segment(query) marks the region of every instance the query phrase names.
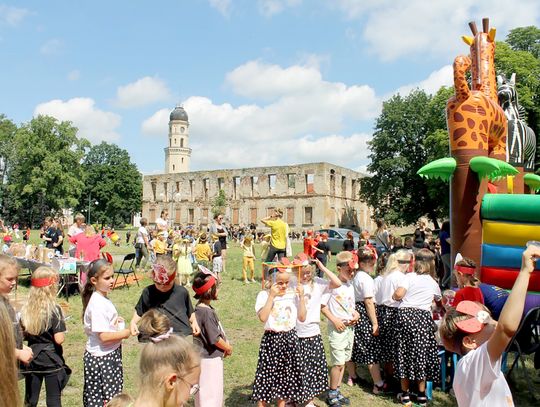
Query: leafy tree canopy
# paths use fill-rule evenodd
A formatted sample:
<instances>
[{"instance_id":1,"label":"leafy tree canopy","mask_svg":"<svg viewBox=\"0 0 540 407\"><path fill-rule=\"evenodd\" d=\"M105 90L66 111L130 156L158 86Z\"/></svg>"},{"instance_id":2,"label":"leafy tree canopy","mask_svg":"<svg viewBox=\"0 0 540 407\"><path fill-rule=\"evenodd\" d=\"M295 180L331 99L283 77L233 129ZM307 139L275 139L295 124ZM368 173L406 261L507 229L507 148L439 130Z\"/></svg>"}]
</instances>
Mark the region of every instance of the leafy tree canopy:
<instances>
[{"instance_id":1,"label":"leafy tree canopy","mask_svg":"<svg viewBox=\"0 0 540 407\"><path fill-rule=\"evenodd\" d=\"M142 178L135 164L130 161L129 153L116 145L104 142L91 147L82 164L84 186L81 197L76 209L87 216L90 209L90 219L91 223L109 224L113 226L122 225L131 221L131 215L141 210L142 184Z\"/></svg>"},{"instance_id":2,"label":"leafy tree canopy","mask_svg":"<svg viewBox=\"0 0 540 407\"><path fill-rule=\"evenodd\" d=\"M525 27L521 27L511 30L506 39L506 41L514 50L525 51L530 52L535 58L540 58L540 29L534 26L529 26Z\"/></svg>"},{"instance_id":3,"label":"leafy tree canopy","mask_svg":"<svg viewBox=\"0 0 540 407\"><path fill-rule=\"evenodd\" d=\"M38 224L44 216L57 214L62 208L74 207L77 203L84 186L81 168L80 164L84 156L85 150L90 145L87 140L77 138L77 129L69 122L60 122L50 116L38 116L16 130L11 146L13 152L7 174L8 183L4 185L4 192L3 209L11 220L21 223Z\"/></svg>"}]
</instances>

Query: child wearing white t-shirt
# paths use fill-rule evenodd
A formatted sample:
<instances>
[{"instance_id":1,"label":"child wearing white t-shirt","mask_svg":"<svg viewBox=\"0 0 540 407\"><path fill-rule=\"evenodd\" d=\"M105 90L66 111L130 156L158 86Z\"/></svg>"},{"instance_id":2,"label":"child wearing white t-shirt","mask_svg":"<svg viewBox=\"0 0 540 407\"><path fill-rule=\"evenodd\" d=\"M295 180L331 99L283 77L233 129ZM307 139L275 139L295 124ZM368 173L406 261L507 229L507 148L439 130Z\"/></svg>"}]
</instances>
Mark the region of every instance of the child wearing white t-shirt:
<instances>
[{"instance_id":1,"label":"child wearing white t-shirt","mask_svg":"<svg viewBox=\"0 0 540 407\"><path fill-rule=\"evenodd\" d=\"M507 383L501 370L501 361L502 355L518 328L521 320L530 277L540 256L540 246L531 243L523 253L521 269L508 298L502 310L498 323L492 319L486 308L481 304L470 301L462 301L455 309L451 308L446 314L440 327L439 332L444 345L447 350L463 355L458 363L454 378L453 387L459 407L479 407L514 406L513 399Z\"/></svg>"},{"instance_id":2,"label":"child wearing white t-shirt","mask_svg":"<svg viewBox=\"0 0 540 407\"><path fill-rule=\"evenodd\" d=\"M302 284L298 285L295 290L289 287L291 276L285 269L276 269L273 279L268 280L268 284L272 283L268 290L260 291L256 300L255 309L260 321L264 323L265 332L261 341L253 391L252 399L257 401L257 406L262 407L276 399L278 407L284 407L286 400L301 403L305 401L301 392L300 386L302 375L298 339L295 328L297 320L304 322L306 318L306 308Z\"/></svg>"},{"instance_id":3,"label":"child wearing white t-shirt","mask_svg":"<svg viewBox=\"0 0 540 407\"><path fill-rule=\"evenodd\" d=\"M324 293L329 289L333 289L343 285L340 279L324 266L320 260L314 259L314 265L309 263L309 259L305 253L300 253L295 259L293 264L303 264L300 276L303 288L307 312L305 322L297 321L296 328L299 339L299 344L302 366L302 394L308 401L306 407L314 406L313 398L327 390L328 386L328 371L320 328L320 319L321 305ZM314 276L317 268L327 276L328 280Z\"/></svg>"},{"instance_id":4,"label":"child wearing white t-shirt","mask_svg":"<svg viewBox=\"0 0 540 407\"><path fill-rule=\"evenodd\" d=\"M83 360L84 366L84 376L83 403L84 407L102 407L113 397L122 392L123 384L123 372L121 346L122 340L131 337L131 330L125 327L125 322L118 314L116 308L107 297L113 286L113 265L102 259L90 262L87 281L82 293L84 330L88 338Z\"/></svg>"},{"instance_id":5,"label":"child wearing white t-shirt","mask_svg":"<svg viewBox=\"0 0 540 407\"><path fill-rule=\"evenodd\" d=\"M355 308L354 288L351 281L358 266L358 259L356 254L346 251L336 254L336 260L339 279L343 285L328 291L325 295L327 301L323 301L322 313L328 318L328 326L329 344L331 352L330 388L326 402L330 406L339 406L350 403L349 399L341 394L339 386L343 378L345 363L350 360L352 352L354 337L354 326L359 319L359 315Z\"/></svg>"},{"instance_id":6,"label":"child wearing white t-shirt","mask_svg":"<svg viewBox=\"0 0 540 407\"><path fill-rule=\"evenodd\" d=\"M424 406L428 403L425 392L426 380L434 381L438 376L440 368L437 343L435 336L436 326L432 318L431 308L434 300L439 301L441 297L441 292L439 286L432 276L435 276L435 256L429 249L419 249L416 254L414 268L414 272L408 274L401 281L398 288L393 295L393 299L400 302L396 318L395 332L396 340L395 376L401 380L401 392L398 396L403 406L412 406L409 394L409 381L416 381L418 386L417 405Z\"/></svg>"},{"instance_id":7,"label":"child wearing white t-shirt","mask_svg":"<svg viewBox=\"0 0 540 407\"><path fill-rule=\"evenodd\" d=\"M359 322L354 326L354 343L351 361L347 363L347 369L349 376L350 384L358 383L356 372L356 364L363 365L367 365L374 384L373 389L373 394L379 394L387 391L387 387L382 379L379 364L380 358L379 328L374 300L375 287L373 278L369 275L374 272L376 258L370 249L362 249L358 251L359 265L359 269L355 275L353 285L355 294L356 310L360 316Z\"/></svg>"}]
</instances>

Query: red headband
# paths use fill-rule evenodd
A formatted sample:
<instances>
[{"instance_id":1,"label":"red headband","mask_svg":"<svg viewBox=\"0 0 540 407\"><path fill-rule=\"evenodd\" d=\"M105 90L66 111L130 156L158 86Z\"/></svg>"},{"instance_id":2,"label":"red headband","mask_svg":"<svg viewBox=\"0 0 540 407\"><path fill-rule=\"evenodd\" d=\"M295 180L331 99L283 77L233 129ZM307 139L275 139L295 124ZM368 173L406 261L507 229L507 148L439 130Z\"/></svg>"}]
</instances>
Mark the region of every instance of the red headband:
<instances>
[{"instance_id":1,"label":"red headband","mask_svg":"<svg viewBox=\"0 0 540 407\"><path fill-rule=\"evenodd\" d=\"M216 282L216 278L212 276L211 275L207 282L200 287L193 287L195 294L200 295L204 294L206 292L212 287L213 287Z\"/></svg>"},{"instance_id":2,"label":"red headband","mask_svg":"<svg viewBox=\"0 0 540 407\"><path fill-rule=\"evenodd\" d=\"M168 275L168 273L164 266L160 264L153 264L152 268L153 272L153 278L154 282L155 282L162 285L167 285L171 283L175 278L176 276L176 272L170 275Z\"/></svg>"},{"instance_id":3,"label":"red headband","mask_svg":"<svg viewBox=\"0 0 540 407\"><path fill-rule=\"evenodd\" d=\"M39 288L50 286L54 284L55 282L55 278L53 277L45 277L41 278L32 278L31 281L31 286Z\"/></svg>"},{"instance_id":4,"label":"red headband","mask_svg":"<svg viewBox=\"0 0 540 407\"><path fill-rule=\"evenodd\" d=\"M489 313L483 309L481 305L475 302L466 300L462 301L457 305L456 310L471 317L471 318L457 322L456 324L459 329L464 332L470 334L474 334L479 332L483 329L484 325L490 323L491 317Z\"/></svg>"},{"instance_id":5,"label":"red headband","mask_svg":"<svg viewBox=\"0 0 540 407\"><path fill-rule=\"evenodd\" d=\"M454 270L455 270L463 274L470 275L474 275L475 273L476 268L475 267L467 266L456 265L455 267L454 265Z\"/></svg>"}]
</instances>

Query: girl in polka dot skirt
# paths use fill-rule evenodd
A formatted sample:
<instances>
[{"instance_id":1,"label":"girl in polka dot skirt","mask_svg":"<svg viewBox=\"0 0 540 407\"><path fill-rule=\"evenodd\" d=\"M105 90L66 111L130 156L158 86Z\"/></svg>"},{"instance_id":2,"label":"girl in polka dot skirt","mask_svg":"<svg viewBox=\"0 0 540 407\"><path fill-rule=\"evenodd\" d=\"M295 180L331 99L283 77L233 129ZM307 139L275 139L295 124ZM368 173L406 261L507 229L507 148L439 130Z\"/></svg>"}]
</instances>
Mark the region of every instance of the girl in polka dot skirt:
<instances>
[{"instance_id":1,"label":"girl in polka dot skirt","mask_svg":"<svg viewBox=\"0 0 540 407\"><path fill-rule=\"evenodd\" d=\"M300 358L299 343L295 328L297 320L304 322L306 318L306 308L303 288L300 283L295 290L289 287L291 276L287 271L276 268L267 283L271 283L269 289L259 292L255 305L255 309L259 318L265 325L265 331L261 341L252 398L257 401L257 407L264 407L269 402L277 400L277 407L284 407L287 399L296 402L303 402L301 381L302 377L302 366Z\"/></svg>"},{"instance_id":2,"label":"girl in polka dot skirt","mask_svg":"<svg viewBox=\"0 0 540 407\"><path fill-rule=\"evenodd\" d=\"M435 335L436 327L432 317L431 308L434 300L439 301L441 297L441 292L438 284L433 277L435 273L435 255L427 249L420 249L416 254L414 271L408 274L401 281L393 296L395 300L400 302L397 313L395 330L396 342L395 376L401 380L401 393L397 396L403 406L412 406L409 394L409 387L410 381L416 381L418 386L417 405L424 406L428 403L425 392L426 380L435 380L438 376L439 369L438 350Z\"/></svg>"},{"instance_id":3,"label":"girl in polka dot skirt","mask_svg":"<svg viewBox=\"0 0 540 407\"><path fill-rule=\"evenodd\" d=\"M107 297L113 286L113 267L107 261L100 259L90 263L86 283L82 293L84 330L88 338L83 360L84 366L84 376L83 403L84 407L102 407L113 397L122 392L123 384L123 372L121 346L122 340L130 337L131 333L130 329L125 327L125 322L118 314L116 308Z\"/></svg>"},{"instance_id":4,"label":"girl in polka dot skirt","mask_svg":"<svg viewBox=\"0 0 540 407\"><path fill-rule=\"evenodd\" d=\"M356 372L356 364L367 365L374 384L373 389L373 394L379 394L388 391L387 387L382 379L379 365L380 359L379 327L377 318L374 298L375 294L374 279L369 275L374 272L375 264L375 257L373 253L370 249L365 248L358 251L359 265L359 269L355 275L353 282L355 295L356 309L360 316L358 323L354 327L354 342L351 361L346 364L350 379L353 383L357 383Z\"/></svg>"},{"instance_id":5,"label":"girl in polka dot skirt","mask_svg":"<svg viewBox=\"0 0 540 407\"><path fill-rule=\"evenodd\" d=\"M315 264L310 264L307 255L300 253L295 259L293 263L303 265L301 272L301 284L303 289L307 313L305 322L297 321L296 326L302 365L302 396L309 401L305 407L313 406L313 398L327 390L328 386L328 372L327 365L320 328L320 312L323 295L328 288L333 289L343 285L338 277L323 265L321 261L315 259ZM316 267L326 275L328 280L315 276Z\"/></svg>"}]
</instances>

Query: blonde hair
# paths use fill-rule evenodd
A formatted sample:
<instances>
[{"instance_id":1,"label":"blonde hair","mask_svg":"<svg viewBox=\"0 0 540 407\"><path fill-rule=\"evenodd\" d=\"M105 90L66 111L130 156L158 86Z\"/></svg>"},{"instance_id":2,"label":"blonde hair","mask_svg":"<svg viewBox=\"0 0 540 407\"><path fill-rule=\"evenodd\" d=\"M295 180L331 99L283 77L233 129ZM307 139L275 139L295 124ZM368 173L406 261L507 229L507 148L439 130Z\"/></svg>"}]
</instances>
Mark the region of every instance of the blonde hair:
<instances>
[{"instance_id":1,"label":"blonde hair","mask_svg":"<svg viewBox=\"0 0 540 407\"><path fill-rule=\"evenodd\" d=\"M56 300L57 285L55 280L52 284L44 287L36 287L32 286L29 291L28 301L21 307L21 322L24 328L24 331L32 335L38 335L48 330L51 326L51 320L54 314L59 319L62 317L61 312ZM43 266L36 269L32 275L32 279L49 279L56 280L58 274L50 267Z\"/></svg>"},{"instance_id":2,"label":"blonde hair","mask_svg":"<svg viewBox=\"0 0 540 407\"><path fill-rule=\"evenodd\" d=\"M86 225L84 233L85 233L85 236L89 237L94 235L96 234L96 230L95 230L94 226L90 225Z\"/></svg>"},{"instance_id":3,"label":"blonde hair","mask_svg":"<svg viewBox=\"0 0 540 407\"><path fill-rule=\"evenodd\" d=\"M155 309L152 309L144 313L137 325L140 333L140 338L139 338L141 342L148 342L150 338L158 336L165 332L168 332L171 326L169 318L165 315Z\"/></svg>"},{"instance_id":4,"label":"blonde hair","mask_svg":"<svg viewBox=\"0 0 540 407\"><path fill-rule=\"evenodd\" d=\"M388 259L383 275L386 275L395 270L398 269L401 271L401 265L398 261L410 261L412 254L408 250L404 249L400 249L395 253L391 254Z\"/></svg>"},{"instance_id":5,"label":"blonde hair","mask_svg":"<svg viewBox=\"0 0 540 407\"><path fill-rule=\"evenodd\" d=\"M7 269L14 268L18 271L19 270L19 266L16 260L12 257L4 254L0 254L0 276L2 276Z\"/></svg>"},{"instance_id":6,"label":"blonde hair","mask_svg":"<svg viewBox=\"0 0 540 407\"><path fill-rule=\"evenodd\" d=\"M149 392L155 395L155 399L159 401L165 399L165 391L163 383L164 377L172 371L182 378L186 376L200 365L200 356L193 346L182 337L171 334L170 336L157 342L150 341L144 345L140 355L139 369L140 387L140 394ZM152 321L153 318L160 317L154 313L151 314L147 313L142 318L148 319L143 324L157 329L161 323L156 320ZM161 331L156 329L154 336L162 335L167 333L169 329Z\"/></svg>"},{"instance_id":7,"label":"blonde hair","mask_svg":"<svg viewBox=\"0 0 540 407\"><path fill-rule=\"evenodd\" d=\"M134 400L131 396L125 393L120 393L115 396L110 400L106 403L106 407L127 407L131 406Z\"/></svg>"},{"instance_id":8,"label":"blonde hair","mask_svg":"<svg viewBox=\"0 0 540 407\"><path fill-rule=\"evenodd\" d=\"M16 346L13 328L13 322L10 317L8 310L9 305L6 298L0 294L0 378L1 376L0 385L0 406L8 407L21 405L17 381L17 375L18 369L14 350Z\"/></svg>"}]
</instances>

